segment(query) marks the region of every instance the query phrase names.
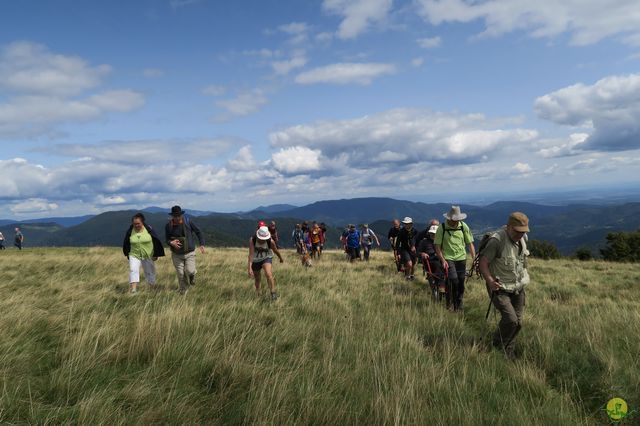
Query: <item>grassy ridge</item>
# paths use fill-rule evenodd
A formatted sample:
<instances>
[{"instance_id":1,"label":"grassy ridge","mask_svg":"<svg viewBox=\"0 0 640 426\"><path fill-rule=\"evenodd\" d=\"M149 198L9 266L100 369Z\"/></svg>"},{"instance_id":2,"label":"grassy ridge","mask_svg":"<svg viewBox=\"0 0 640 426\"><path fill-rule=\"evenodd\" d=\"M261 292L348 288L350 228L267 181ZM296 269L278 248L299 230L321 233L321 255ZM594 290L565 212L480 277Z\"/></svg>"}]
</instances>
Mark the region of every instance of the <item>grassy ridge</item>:
<instances>
[{"instance_id":1,"label":"grassy ridge","mask_svg":"<svg viewBox=\"0 0 640 426\"><path fill-rule=\"evenodd\" d=\"M0 423L189 424L235 423L256 424L599 424L607 419L602 408L610 397L622 396L633 409L639 407L640 299L636 266L596 262L578 263L567 260L531 262L532 285L528 291L524 330L519 338L523 356L512 364L485 344L497 321L483 321L487 303L484 287L474 278L467 290L464 316L450 313L431 303L419 282L405 283L392 269L388 253L375 252L371 263L346 264L338 252L330 252L311 269L302 269L292 252L285 253L285 263L274 267L281 299L274 304L255 296L246 273L246 251L238 249L216 249L198 257L198 286L184 298L174 293L175 275L169 259L158 262L161 291L144 290L137 296L126 295L127 262L116 248L39 249L0 252L1 366Z\"/></svg>"}]
</instances>

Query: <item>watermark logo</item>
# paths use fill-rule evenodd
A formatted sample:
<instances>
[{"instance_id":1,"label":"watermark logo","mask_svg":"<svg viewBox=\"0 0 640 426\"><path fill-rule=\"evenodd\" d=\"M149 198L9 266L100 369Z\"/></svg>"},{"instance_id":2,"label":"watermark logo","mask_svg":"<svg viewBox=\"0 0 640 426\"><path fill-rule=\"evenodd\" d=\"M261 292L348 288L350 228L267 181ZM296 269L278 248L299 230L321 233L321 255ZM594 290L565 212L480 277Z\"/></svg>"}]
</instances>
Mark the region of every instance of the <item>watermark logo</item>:
<instances>
[{"instance_id":1,"label":"watermark logo","mask_svg":"<svg viewBox=\"0 0 640 426\"><path fill-rule=\"evenodd\" d=\"M611 421L616 423L621 421L627 416L628 412L628 406L625 400L621 398L613 398L609 400L606 406L606 410L609 418Z\"/></svg>"}]
</instances>

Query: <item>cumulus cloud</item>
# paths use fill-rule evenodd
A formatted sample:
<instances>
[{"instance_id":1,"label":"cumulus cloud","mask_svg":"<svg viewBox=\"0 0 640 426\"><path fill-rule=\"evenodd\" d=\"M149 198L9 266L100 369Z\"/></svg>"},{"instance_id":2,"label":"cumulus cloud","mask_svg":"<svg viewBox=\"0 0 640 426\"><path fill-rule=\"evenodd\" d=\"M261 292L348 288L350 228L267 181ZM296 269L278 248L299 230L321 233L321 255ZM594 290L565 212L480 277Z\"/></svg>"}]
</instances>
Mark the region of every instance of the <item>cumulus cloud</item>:
<instances>
[{"instance_id":1,"label":"cumulus cloud","mask_svg":"<svg viewBox=\"0 0 640 426\"><path fill-rule=\"evenodd\" d=\"M435 48L440 46L442 41L440 37L438 36L439 37L426 38L422 38L417 40L418 45L423 48L426 49L430 49Z\"/></svg>"},{"instance_id":2,"label":"cumulus cloud","mask_svg":"<svg viewBox=\"0 0 640 426\"><path fill-rule=\"evenodd\" d=\"M96 119L109 112L125 112L138 108L144 104L143 94L126 89L105 91L82 97L82 94L101 85L101 80L111 69L106 65L91 67L81 58L51 53L45 46L27 42L17 42L4 47L0 55L0 90L10 95L0 102L0 138L17 138L38 136L52 132L59 123L82 122Z\"/></svg>"},{"instance_id":3,"label":"cumulus cloud","mask_svg":"<svg viewBox=\"0 0 640 426\"><path fill-rule=\"evenodd\" d=\"M520 174L528 174L532 172L532 168L529 164L525 163L518 162L513 166L513 170Z\"/></svg>"},{"instance_id":4,"label":"cumulus cloud","mask_svg":"<svg viewBox=\"0 0 640 426\"><path fill-rule=\"evenodd\" d=\"M342 84L350 84L369 85L374 79L383 75L393 74L397 71L395 65L382 63L336 63L303 72L296 76L295 82L299 84L315 84L319 83Z\"/></svg>"},{"instance_id":5,"label":"cumulus cloud","mask_svg":"<svg viewBox=\"0 0 640 426\"><path fill-rule=\"evenodd\" d=\"M592 85L576 84L539 97L535 102L534 107L538 116L561 125L576 126L586 126L594 130L579 147L583 149L610 151L617 151L640 148L640 73L624 76L613 76L604 78Z\"/></svg>"},{"instance_id":6,"label":"cumulus cloud","mask_svg":"<svg viewBox=\"0 0 640 426\"><path fill-rule=\"evenodd\" d=\"M320 150L315 150L300 146L294 146L292 147L284 148L273 154L272 159L275 168L283 173L294 174L306 173L321 170L321 164L320 157L321 153Z\"/></svg>"},{"instance_id":7,"label":"cumulus cloud","mask_svg":"<svg viewBox=\"0 0 640 426\"><path fill-rule=\"evenodd\" d=\"M356 37L366 31L373 24L379 23L385 20L392 7L392 0L324 0L322 6L325 11L329 13L338 15L344 17L337 32L338 37L342 39L351 39Z\"/></svg>"},{"instance_id":8,"label":"cumulus cloud","mask_svg":"<svg viewBox=\"0 0 640 426\"><path fill-rule=\"evenodd\" d=\"M491 120L480 114L448 114L424 110L398 109L355 119L294 126L270 133L270 143L275 148L303 146L311 149L320 150L323 155L331 159L346 158L351 167L370 167L376 165L375 158L388 162L393 161L413 163L424 161L440 163L444 162L469 163L484 161L496 152L517 148L536 139L539 134L534 130L517 128L513 129L505 128L512 120Z\"/></svg>"},{"instance_id":9,"label":"cumulus cloud","mask_svg":"<svg viewBox=\"0 0 640 426\"><path fill-rule=\"evenodd\" d=\"M589 135L586 133L574 133L569 135L568 139L552 140L542 141L543 145L548 145L548 147L542 148L538 151L538 154L545 158L550 158L563 157L577 155L583 152L582 147Z\"/></svg>"},{"instance_id":10,"label":"cumulus cloud","mask_svg":"<svg viewBox=\"0 0 640 426\"><path fill-rule=\"evenodd\" d=\"M564 1L546 0L531 1L509 0L489 0L480 2L472 0L416 0L421 14L425 20L434 25L450 22L470 22L478 20L484 21L485 29L481 36L498 36L515 31L525 31L533 38L554 37L566 32L570 34L572 44L579 45L593 44L605 38L615 36L623 36L623 42L632 43L640 37L640 14L636 0L568 0Z\"/></svg>"}]
</instances>

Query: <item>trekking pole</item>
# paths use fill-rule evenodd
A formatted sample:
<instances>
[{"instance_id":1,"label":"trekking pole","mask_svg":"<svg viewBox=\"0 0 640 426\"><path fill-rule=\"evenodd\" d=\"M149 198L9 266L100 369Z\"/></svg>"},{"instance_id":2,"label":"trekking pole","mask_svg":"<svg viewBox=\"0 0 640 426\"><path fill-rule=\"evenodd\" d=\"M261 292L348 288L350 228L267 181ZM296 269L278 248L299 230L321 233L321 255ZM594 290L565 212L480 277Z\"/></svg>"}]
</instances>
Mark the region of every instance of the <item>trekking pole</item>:
<instances>
[{"instance_id":1,"label":"trekking pole","mask_svg":"<svg viewBox=\"0 0 640 426\"><path fill-rule=\"evenodd\" d=\"M487 322L491 307L493 304L494 297L497 292L497 290L492 290L491 292L491 296L489 304L485 318L485 322L486 320ZM495 281L499 283L499 277L496 276Z\"/></svg>"}]
</instances>

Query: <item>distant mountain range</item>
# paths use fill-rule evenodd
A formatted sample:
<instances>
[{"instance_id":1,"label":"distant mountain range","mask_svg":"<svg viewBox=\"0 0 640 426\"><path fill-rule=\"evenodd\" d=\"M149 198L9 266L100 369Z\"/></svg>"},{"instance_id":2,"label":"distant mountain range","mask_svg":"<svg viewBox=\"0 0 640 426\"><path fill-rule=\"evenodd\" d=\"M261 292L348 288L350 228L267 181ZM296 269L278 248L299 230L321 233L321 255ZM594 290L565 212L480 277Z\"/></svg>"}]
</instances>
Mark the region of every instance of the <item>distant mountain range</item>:
<instances>
[{"instance_id":1,"label":"distant mountain range","mask_svg":"<svg viewBox=\"0 0 640 426\"><path fill-rule=\"evenodd\" d=\"M304 220L324 222L329 226L328 246L335 247L339 246L339 234L348 223L360 225L367 222L378 234L386 247L386 235L393 218L412 217L418 229L424 229L426 223L432 218L443 220L443 214L451 208L449 204L427 204L387 198L360 198L322 201L300 207L284 204L260 207L249 212L227 213L188 211L204 232L209 246L245 246L250 235L255 231L257 220L276 220L283 246L291 246L291 232L295 224ZM504 224L511 211L523 211L530 217L531 226L530 238L553 242L563 254L571 254L580 246L590 247L595 255L604 244L607 233L615 231L629 231L640 229L640 203L636 202L616 205L579 204L564 206L552 206L523 202L503 201L481 207L462 204L462 211L468 214L467 223L477 237L489 230L496 229ZM14 226L19 225L25 236L25 246L120 246L134 211L112 211L93 216L82 216L66 218L49 218L19 222L11 221L0 221L0 230L8 241L12 240ZM148 222L163 234L169 208L151 207L144 210Z\"/></svg>"}]
</instances>

